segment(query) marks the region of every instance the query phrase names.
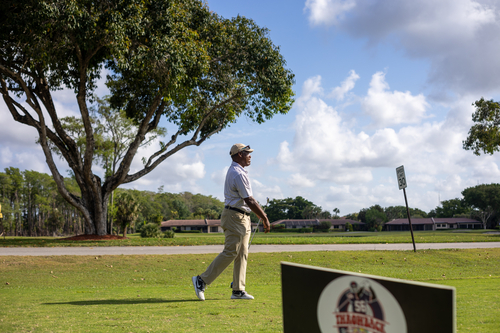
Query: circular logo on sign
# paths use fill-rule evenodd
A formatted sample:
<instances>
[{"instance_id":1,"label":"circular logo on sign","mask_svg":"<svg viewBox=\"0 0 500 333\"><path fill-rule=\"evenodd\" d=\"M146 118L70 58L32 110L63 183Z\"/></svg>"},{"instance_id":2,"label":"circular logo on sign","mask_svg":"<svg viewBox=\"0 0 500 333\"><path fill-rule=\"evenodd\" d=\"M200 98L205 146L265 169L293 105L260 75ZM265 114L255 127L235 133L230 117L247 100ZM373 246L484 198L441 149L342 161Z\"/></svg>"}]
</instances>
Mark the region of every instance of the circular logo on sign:
<instances>
[{"instance_id":1,"label":"circular logo on sign","mask_svg":"<svg viewBox=\"0 0 500 333\"><path fill-rule=\"evenodd\" d=\"M379 283L368 278L347 275L338 278L329 283L324 289L319 299L317 312L319 327L323 333L329 332L334 333L407 333L407 328L404 314L399 304L391 293L383 286Z\"/></svg>"}]
</instances>

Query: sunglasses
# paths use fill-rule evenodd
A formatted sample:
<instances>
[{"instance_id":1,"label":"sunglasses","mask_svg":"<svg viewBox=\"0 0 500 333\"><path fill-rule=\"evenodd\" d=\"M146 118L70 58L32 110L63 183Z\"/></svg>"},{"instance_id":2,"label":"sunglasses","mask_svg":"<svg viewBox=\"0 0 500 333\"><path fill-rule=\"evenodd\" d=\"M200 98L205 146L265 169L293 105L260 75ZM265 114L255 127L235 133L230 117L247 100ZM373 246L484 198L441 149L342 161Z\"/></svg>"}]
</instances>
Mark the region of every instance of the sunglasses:
<instances>
[{"instance_id":1,"label":"sunglasses","mask_svg":"<svg viewBox=\"0 0 500 333\"><path fill-rule=\"evenodd\" d=\"M240 153L241 151L250 150L251 149L250 145L248 145L240 149Z\"/></svg>"},{"instance_id":2,"label":"sunglasses","mask_svg":"<svg viewBox=\"0 0 500 333\"><path fill-rule=\"evenodd\" d=\"M247 146L246 146L240 149L238 153L242 152L241 153L249 154L248 150L252 149L250 147L250 145L249 145Z\"/></svg>"}]
</instances>

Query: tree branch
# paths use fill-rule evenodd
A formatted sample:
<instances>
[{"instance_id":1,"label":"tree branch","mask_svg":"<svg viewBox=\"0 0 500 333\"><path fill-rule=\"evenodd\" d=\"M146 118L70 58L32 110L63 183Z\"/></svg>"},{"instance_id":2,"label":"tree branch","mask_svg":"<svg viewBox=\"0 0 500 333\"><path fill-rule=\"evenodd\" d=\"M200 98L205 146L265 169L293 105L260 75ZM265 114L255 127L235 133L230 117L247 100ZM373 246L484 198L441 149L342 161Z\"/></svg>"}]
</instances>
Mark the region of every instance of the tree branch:
<instances>
[{"instance_id":1,"label":"tree branch","mask_svg":"<svg viewBox=\"0 0 500 333\"><path fill-rule=\"evenodd\" d=\"M67 190L64 184L64 177L60 174L54 161L47 140L48 131L53 138L55 143L58 143L57 136L47 128L43 114L35 97L24 81L17 73L13 73L14 75L11 79L15 80L23 89L27 97L27 102L39 116L39 121L35 120L28 111L17 102L9 95L7 86L5 81L2 77L1 82L2 86L1 88L4 99L14 119L19 122L36 128L39 133L40 143L50 170L60 193L67 201L81 212L85 217L90 219L89 212L81 202ZM17 110L16 107L23 111L24 115L23 117Z\"/></svg>"},{"instance_id":2,"label":"tree branch","mask_svg":"<svg viewBox=\"0 0 500 333\"><path fill-rule=\"evenodd\" d=\"M152 117L155 115L155 119L153 123L159 122L159 117L163 111L166 102L162 101L162 97L159 93L154 99L146 115L139 126L134 140L130 145L115 174L108 179L102 187L105 188L105 192L110 192L117 188L124 180L127 176L128 171L130 170L130 166L137 151L145 137L146 134L150 131L152 127L150 123Z\"/></svg>"},{"instance_id":3,"label":"tree branch","mask_svg":"<svg viewBox=\"0 0 500 333\"><path fill-rule=\"evenodd\" d=\"M150 157L146 166L141 170L132 175L128 175L122 183L127 183L132 182L144 176L153 170L167 158L185 147L193 145L199 146L207 139L213 135L221 131L224 127L227 118L226 114L221 120L217 128L211 132L203 136L198 140L196 140L206 121L210 116L218 107L222 107L222 105L218 105L213 107L211 111L207 113L189 141L188 139L171 150L161 155L156 161L152 162L152 158L156 157L167 150L169 146L176 142L177 136L183 131L179 130L172 137L168 144ZM233 98L227 100L222 104L227 104L232 99L237 98L234 95Z\"/></svg>"}]
</instances>

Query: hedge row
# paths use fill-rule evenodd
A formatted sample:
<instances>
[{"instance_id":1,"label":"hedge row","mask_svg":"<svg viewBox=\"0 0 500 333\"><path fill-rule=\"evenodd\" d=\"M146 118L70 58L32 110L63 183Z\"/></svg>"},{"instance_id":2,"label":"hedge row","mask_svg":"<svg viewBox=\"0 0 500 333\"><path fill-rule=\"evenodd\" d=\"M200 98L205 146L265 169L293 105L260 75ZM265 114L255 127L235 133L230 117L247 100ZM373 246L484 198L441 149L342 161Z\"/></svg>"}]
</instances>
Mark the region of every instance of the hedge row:
<instances>
[{"instance_id":1,"label":"hedge row","mask_svg":"<svg viewBox=\"0 0 500 333\"><path fill-rule=\"evenodd\" d=\"M303 228L285 229L281 228L279 229L272 229L271 232L294 233L298 232L301 233L309 233L313 232L313 228Z\"/></svg>"}]
</instances>

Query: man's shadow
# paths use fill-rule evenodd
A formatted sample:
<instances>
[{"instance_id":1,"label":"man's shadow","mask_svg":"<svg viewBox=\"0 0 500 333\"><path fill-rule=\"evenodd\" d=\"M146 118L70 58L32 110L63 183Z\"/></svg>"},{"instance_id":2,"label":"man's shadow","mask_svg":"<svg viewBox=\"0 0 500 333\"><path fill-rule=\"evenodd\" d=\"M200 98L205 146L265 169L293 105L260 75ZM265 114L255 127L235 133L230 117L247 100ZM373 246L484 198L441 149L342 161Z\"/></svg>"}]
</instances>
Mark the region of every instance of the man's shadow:
<instances>
[{"instance_id":1,"label":"man's shadow","mask_svg":"<svg viewBox=\"0 0 500 333\"><path fill-rule=\"evenodd\" d=\"M65 302L59 302L41 303L44 305L74 305L78 306L97 305L120 305L143 304L166 303L196 302L201 302L197 299L175 300L169 300L154 298L142 299L120 299L98 300L75 301ZM219 299L213 299L210 301L216 301Z\"/></svg>"}]
</instances>

